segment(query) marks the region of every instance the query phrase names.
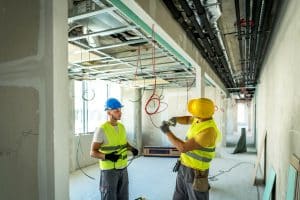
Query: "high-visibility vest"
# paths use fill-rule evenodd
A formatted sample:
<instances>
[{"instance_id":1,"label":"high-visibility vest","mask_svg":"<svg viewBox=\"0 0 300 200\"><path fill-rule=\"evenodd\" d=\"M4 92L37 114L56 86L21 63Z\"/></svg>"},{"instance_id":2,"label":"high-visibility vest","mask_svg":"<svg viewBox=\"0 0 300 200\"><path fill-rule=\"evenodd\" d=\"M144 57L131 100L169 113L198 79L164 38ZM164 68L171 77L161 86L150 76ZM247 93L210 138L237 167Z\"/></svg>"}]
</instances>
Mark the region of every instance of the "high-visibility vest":
<instances>
[{"instance_id":1,"label":"high-visibility vest","mask_svg":"<svg viewBox=\"0 0 300 200\"><path fill-rule=\"evenodd\" d=\"M114 152L116 152L116 154L120 155L120 158L115 162L113 162L109 160L101 160L99 161L100 169L104 170L115 169L121 169L126 167L127 165L127 145L126 132L124 127L121 123L117 122L118 129L118 133L116 130L109 122L105 122L107 123L102 124L101 128L103 129L107 139L108 143L106 144L101 145L99 152L106 154Z\"/></svg>"},{"instance_id":2,"label":"high-visibility vest","mask_svg":"<svg viewBox=\"0 0 300 200\"><path fill-rule=\"evenodd\" d=\"M187 133L187 139L190 139L196 136L197 134L201 134L201 131L212 127L216 131L217 135L214 145L209 147L202 147L198 149L190 151L183 153L181 153L180 158L182 164L188 167L195 169L201 170L205 170L209 169L210 165L210 161L215 157L215 151L216 143L221 140L222 135L217 127L215 122L213 119L201 122L200 121L199 123L197 118L195 118Z\"/></svg>"}]
</instances>

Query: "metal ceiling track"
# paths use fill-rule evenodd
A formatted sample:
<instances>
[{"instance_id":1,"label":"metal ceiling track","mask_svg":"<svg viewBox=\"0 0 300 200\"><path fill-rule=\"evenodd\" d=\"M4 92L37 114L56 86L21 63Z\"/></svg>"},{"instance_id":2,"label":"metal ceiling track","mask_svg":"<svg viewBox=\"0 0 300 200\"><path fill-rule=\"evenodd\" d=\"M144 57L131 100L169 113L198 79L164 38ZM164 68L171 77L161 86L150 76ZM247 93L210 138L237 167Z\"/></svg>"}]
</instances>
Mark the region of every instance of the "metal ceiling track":
<instances>
[{"instance_id":1,"label":"metal ceiling track","mask_svg":"<svg viewBox=\"0 0 300 200\"><path fill-rule=\"evenodd\" d=\"M156 77L164 81L165 85L162 87L184 87L188 84L194 83L195 77L195 71L189 62L159 35L155 32L155 48L153 44L152 33L152 29L123 3L117 0L86 0L84 1L74 1L70 10L70 15L68 19L69 27L69 36L68 40L69 44L69 78L77 80L90 80L98 79L119 82L131 82L135 80L152 79ZM155 59L156 70L154 74L153 67L153 59ZM147 86L148 89L152 86Z\"/></svg>"}]
</instances>

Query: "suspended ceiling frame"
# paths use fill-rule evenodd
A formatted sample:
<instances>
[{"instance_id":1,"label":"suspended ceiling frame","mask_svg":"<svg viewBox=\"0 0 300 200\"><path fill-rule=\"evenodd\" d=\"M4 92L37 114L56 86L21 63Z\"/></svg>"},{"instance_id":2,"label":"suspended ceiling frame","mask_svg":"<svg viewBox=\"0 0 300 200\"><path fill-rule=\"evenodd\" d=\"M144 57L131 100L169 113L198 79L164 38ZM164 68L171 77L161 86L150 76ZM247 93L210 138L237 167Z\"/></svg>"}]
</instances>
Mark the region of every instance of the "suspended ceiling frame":
<instances>
[{"instance_id":1,"label":"suspended ceiling frame","mask_svg":"<svg viewBox=\"0 0 300 200\"><path fill-rule=\"evenodd\" d=\"M83 53L88 53L88 59L82 59L78 62L69 61L69 79L86 80L94 79L107 80L116 82L137 87L144 87L147 89L153 88L154 78L156 77L158 86L161 82L163 87L190 87L195 84L195 69L189 65L189 63L175 56L155 40L155 74L153 70L153 53L151 49L153 46L153 40L160 36L154 34L154 39L151 34L145 32L141 27L135 23L106 1L97 1L94 9L83 13L77 13L72 10L73 15L68 18L68 23L70 24L93 18L102 14L107 14L112 16L116 20L120 22L123 26L97 31L90 31L87 33L74 36L69 36L69 46L73 45L78 49L73 52L69 50L69 54L78 54L82 57ZM91 37L100 39L107 38L114 34L123 33L126 31L131 31L135 34L137 39L125 41L121 41L94 47L88 44L87 39ZM150 80L153 79L152 84L145 85L146 80ZM140 44L140 54L138 57L138 46L131 46ZM101 64L93 64L99 61ZM94 58L90 60L91 54ZM95 2L89 1L92 5ZM140 65L136 62L140 61ZM97 6L99 5L103 8Z\"/></svg>"}]
</instances>

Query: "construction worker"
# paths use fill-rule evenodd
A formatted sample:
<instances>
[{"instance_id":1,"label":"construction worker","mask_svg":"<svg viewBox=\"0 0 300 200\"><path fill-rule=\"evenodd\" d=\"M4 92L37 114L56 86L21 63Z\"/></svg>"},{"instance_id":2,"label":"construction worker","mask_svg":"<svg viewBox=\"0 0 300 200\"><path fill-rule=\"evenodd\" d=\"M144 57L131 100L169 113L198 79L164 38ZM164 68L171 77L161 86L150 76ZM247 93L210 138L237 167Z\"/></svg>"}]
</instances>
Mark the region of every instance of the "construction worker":
<instances>
[{"instance_id":1,"label":"construction worker","mask_svg":"<svg viewBox=\"0 0 300 200\"><path fill-rule=\"evenodd\" d=\"M123 125L117 120L120 120L122 114L121 109L123 106L120 101L114 98L108 98L105 104L105 110L109 116L109 120L96 129L91 147L90 155L95 158L100 159L100 167L101 171L100 182L100 191L102 200L128 200L129 196L128 187L127 156L127 150L130 150L134 156L138 155L138 150L133 147L127 142L126 135L126 131Z\"/></svg>"},{"instance_id":2,"label":"construction worker","mask_svg":"<svg viewBox=\"0 0 300 200\"><path fill-rule=\"evenodd\" d=\"M212 100L204 98L190 100L187 107L192 116L173 117L168 121L164 121L160 127L162 132L165 133L171 143L181 152L179 161L176 165L174 170L178 171L175 191L173 196L173 200L209 200L209 193L208 172L211 160L214 158L216 145L221 139L221 134L212 117L214 113L215 106ZM187 133L186 141L182 141L173 134L169 127L171 125L175 126L177 123L182 124L191 124Z\"/></svg>"}]
</instances>

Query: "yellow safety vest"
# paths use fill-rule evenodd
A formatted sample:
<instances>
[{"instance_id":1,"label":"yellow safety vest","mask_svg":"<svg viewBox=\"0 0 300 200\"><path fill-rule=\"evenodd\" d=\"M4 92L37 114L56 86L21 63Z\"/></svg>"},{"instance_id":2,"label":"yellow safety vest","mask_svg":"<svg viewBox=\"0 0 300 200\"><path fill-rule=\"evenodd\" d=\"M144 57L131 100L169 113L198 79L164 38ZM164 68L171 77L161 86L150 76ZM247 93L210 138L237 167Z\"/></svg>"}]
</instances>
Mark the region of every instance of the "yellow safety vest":
<instances>
[{"instance_id":1,"label":"yellow safety vest","mask_svg":"<svg viewBox=\"0 0 300 200\"><path fill-rule=\"evenodd\" d=\"M118 133L115 129L109 122L105 122L107 123L102 124L101 128L103 129L105 134L108 141L108 143L100 146L99 152L106 154L114 152L116 152L121 157L115 162L113 162L109 160L101 160L99 161L100 169L102 170L117 169L121 169L126 167L127 165L127 145L126 132L124 127L121 123L117 122L118 129Z\"/></svg>"},{"instance_id":2,"label":"yellow safety vest","mask_svg":"<svg viewBox=\"0 0 300 200\"><path fill-rule=\"evenodd\" d=\"M201 133L204 130L211 127L214 128L217 134L216 140L214 145L210 147L202 147L198 149L186 152L187 153L181 153L180 158L182 164L188 167L195 169L201 170L205 170L209 169L210 165L210 161L215 157L215 147L217 142L220 141L222 136L213 119L202 122L198 122L198 118L195 118L187 133L187 139L190 139Z\"/></svg>"}]
</instances>

